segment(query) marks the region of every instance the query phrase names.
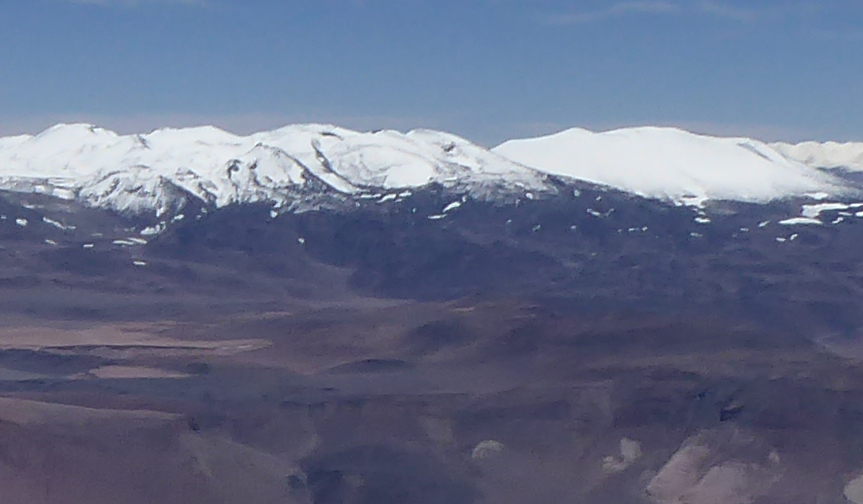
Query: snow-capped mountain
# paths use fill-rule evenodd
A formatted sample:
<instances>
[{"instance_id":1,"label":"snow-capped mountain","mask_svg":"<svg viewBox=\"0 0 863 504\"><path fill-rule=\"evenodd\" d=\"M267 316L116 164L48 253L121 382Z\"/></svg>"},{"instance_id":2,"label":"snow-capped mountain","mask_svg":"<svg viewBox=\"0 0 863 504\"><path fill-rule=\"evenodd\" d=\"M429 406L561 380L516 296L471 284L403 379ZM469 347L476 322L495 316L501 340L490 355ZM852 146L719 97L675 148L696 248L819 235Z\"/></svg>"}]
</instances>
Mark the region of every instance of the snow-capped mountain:
<instances>
[{"instance_id":1,"label":"snow-capped mountain","mask_svg":"<svg viewBox=\"0 0 863 504\"><path fill-rule=\"evenodd\" d=\"M391 191L402 191L432 184L468 190L478 199L502 194L552 190L543 173L519 165L456 136L422 129L405 134L393 131L361 133L326 125L298 125L242 137L211 127L160 130L144 135L122 135L90 125L58 125L36 136L19 136L0 139L0 188L22 192L40 192L122 212L164 214L193 200L216 207L239 203L268 202L279 208L312 202L324 194L344 197Z\"/></svg>"},{"instance_id":2,"label":"snow-capped mountain","mask_svg":"<svg viewBox=\"0 0 863 504\"><path fill-rule=\"evenodd\" d=\"M643 196L670 200L680 203L699 203L709 199L761 202L792 196L802 196L819 193L840 194L848 190L843 182L816 169L822 167L803 156L787 156L765 143L747 138L721 138L699 135L673 128L639 127L596 133L578 128L543 137L508 141L492 150L517 162L557 175L570 177L610 186Z\"/></svg>"},{"instance_id":3,"label":"snow-capped mountain","mask_svg":"<svg viewBox=\"0 0 863 504\"><path fill-rule=\"evenodd\" d=\"M96 442L109 469L124 451L163 438L181 447L165 453L182 465L202 449L218 452L215 466L267 466L266 480L244 470L239 477L272 483L272 499L308 503L377 495L414 502L467 504L527 466L543 502L571 501L573 478L535 465L538 455L595 478L574 500L639 504L686 502L839 502L860 483L859 444L863 411L863 275L858 252L863 239L863 199L853 159L816 146L811 156L748 139L711 138L671 129L643 128L596 134L577 129L546 138L509 142L491 152L452 135L432 131L359 133L322 125L293 126L243 137L208 127L123 136L85 124L55 127L39 135L0 138L0 296L7 344L0 352L0 386L5 396L63 397L60 417L109 410L119 423L100 418L91 437L74 436L75 451ZM34 481L46 481L41 467L61 460L76 476L83 458L56 458L53 447L70 437L66 426L18 425L8 398L0 400L0 432L29 433L33 446L52 446L48 464L35 464ZM134 440L125 434L137 404L169 410L171 422ZM298 433L266 453L261 442L299 419ZM806 464L820 445L819 457L836 462L815 474ZM374 435L380 418L395 419L397 432ZM105 444L104 425L124 435L117 445ZM208 480L193 466L188 481ZM681 469L694 477L675 487ZM513 490L513 502L536 501ZM91 401L105 401L111 409L95 410ZM140 459L122 471L140 472ZM76 413L66 402L87 404Z\"/></svg>"},{"instance_id":4,"label":"snow-capped mountain","mask_svg":"<svg viewBox=\"0 0 863 504\"><path fill-rule=\"evenodd\" d=\"M772 147L787 157L801 162L809 166L828 169L841 169L853 172L863 172L863 142L850 142L846 143L830 142L814 142L810 141L796 144L782 143L771 144Z\"/></svg>"},{"instance_id":5,"label":"snow-capped mountain","mask_svg":"<svg viewBox=\"0 0 863 504\"><path fill-rule=\"evenodd\" d=\"M241 137L214 127L162 129L143 135L121 135L89 124L57 125L37 135L0 138L0 189L46 194L128 214L170 217L191 204L215 209L237 203L264 203L283 210L304 210L375 197L387 201L406 197L410 192L433 184L485 201L513 201L557 193L560 183L589 182L639 195L698 207L708 200L763 202L792 197L841 199L856 192L857 182L829 168L863 171L863 144L769 144L746 138L714 138L671 128L643 127L596 133L576 128L546 137L508 141L490 151L454 135L430 130L359 132L328 125L295 125Z\"/></svg>"},{"instance_id":6,"label":"snow-capped mountain","mask_svg":"<svg viewBox=\"0 0 863 504\"><path fill-rule=\"evenodd\" d=\"M145 135L119 135L90 125L57 126L41 134L0 139L0 282L18 286L34 275L45 285L65 285L71 280L89 288L124 290L130 285L175 289L196 288L213 292L256 291L259 277L302 296L323 295L342 282L364 293L387 297L437 300L486 295L554 299L582 309L686 311L749 319L784 330L827 329L839 332L863 326L863 275L856 252L863 238L863 199L855 173L790 159L775 148L754 140L705 137L673 129L643 128L604 133L575 130L540 139L512 141L491 152L453 135L430 131L361 133L323 125L293 126L243 137L210 127L158 131Z\"/></svg>"}]
</instances>

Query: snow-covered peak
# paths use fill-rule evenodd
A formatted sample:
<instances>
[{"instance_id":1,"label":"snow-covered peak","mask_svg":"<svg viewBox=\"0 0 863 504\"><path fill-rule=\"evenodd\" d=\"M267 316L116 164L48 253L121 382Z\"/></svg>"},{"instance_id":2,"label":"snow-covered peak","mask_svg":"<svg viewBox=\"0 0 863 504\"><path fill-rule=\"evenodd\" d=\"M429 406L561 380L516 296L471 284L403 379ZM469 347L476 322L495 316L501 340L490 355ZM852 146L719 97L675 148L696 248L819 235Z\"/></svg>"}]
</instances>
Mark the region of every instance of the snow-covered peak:
<instances>
[{"instance_id":1,"label":"snow-covered peak","mask_svg":"<svg viewBox=\"0 0 863 504\"><path fill-rule=\"evenodd\" d=\"M74 123L70 124L60 123L45 130L34 137L42 141L67 142L72 144L81 143L85 143L99 139L116 138L118 135L112 131L104 129L92 124L84 123Z\"/></svg>"},{"instance_id":2,"label":"snow-covered peak","mask_svg":"<svg viewBox=\"0 0 863 504\"><path fill-rule=\"evenodd\" d=\"M435 184L465 192L480 199L533 197L529 193L555 192L548 174L602 184L636 194L696 205L710 199L761 201L800 195L839 196L850 190L847 182L818 168L840 167L863 170L863 144L832 144L770 145L747 138L714 138L672 128L642 127L598 133L576 128L545 137L510 141L490 151L453 134L428 130L358 132L328 124L302 124L241 136L211 126L160 129L147 134L122 135L88 124L60 124L37 135L0 138L0 189L42 192L124 212L160 215L177 211L190 202L219 207L237 203L268 203L278 207L314 206L319 201L345 200L365 195L389 194Z\"/></svg>"},{"instance_id":3,"label":"snow-covered peak","mask_svg":"<svg viewBox=\"0 0 863 504\"><path fill-rule=\"evenodd\" d=\"M463 189L479 197L491 197L497 192L539 191L550 190L545 175L501 157L454 135L424 130L405 133L394 131L361 133L329 125L314 124L290 126L242 137L211 126L177 129L167 128L140 135L120 135L88 124L57 125L36 136L0 138L0 187L15 190L30 190L77 197L93 205L121 211L161 213L177 206L176 198L196 198L206 204L225 206L233 203L266 202L289 207L301 194L331 192L344 195L421 187L432 183Z\"/></svg>"},{"instance_id":4,"label":"snow-covered peak","mask_svg":"<svg viewBox=\"0 0 863 504\"><path fill-rule=\"evenodd\" d=\"M149 143L160 144L164 147L171 145L179 147L190 144L195 143L206 145L224 145L239 144L243 142L243 138L234 134L213 126L197 126L199 127L179 128L164 128L156 130L146 135L138 136L145 139Z\"/></svg>"},{"instance_id":5,"label":"snow-covered peak","mask_svg":"<svg viewBox=\"0 0 863 504\"><path fill-rule=\"evenodd\" d=\"M105 152L105 148L109 146L116 152L120 138L116 133L87 124L60 124L50 128L35 136L23 136L0 139L0 177L12 177L71 178L85 176L93 171L90 162L96 159L104 159L107 155L114 154Z\"/></svg>"},{"instance_id":6,"label":"snow-covered peak","mask_svg":"<svg viewBox=\"0 0 863 504\"><path fill-rule=\"evenodd\" d=\"M784 155L812 167L829 169L840 168L852 171L863 171L863 142L850 142L846 143L830 142L815 142L811 141L797 144L781 143L775 143L770 145Z\"/></svg>"},{"instance_id":7,"label":"snow-covered peak","mask_svg":"<svg viewBox=\"0 0 863 504\"><path fill-rule=\"evenodd\" d=\"M581 179L614 187L644 196L668 199L681 203L697 203L709 199L720 199L756 202L817 192L842 193L841 182L799 162L789 159L767 144L748 138L720 138L700 135L674 128L640 127L597 133L582 129L571 129L550 136L508 141L492 150L522 164L550 173Z\"/></svg>"}]
</instances>

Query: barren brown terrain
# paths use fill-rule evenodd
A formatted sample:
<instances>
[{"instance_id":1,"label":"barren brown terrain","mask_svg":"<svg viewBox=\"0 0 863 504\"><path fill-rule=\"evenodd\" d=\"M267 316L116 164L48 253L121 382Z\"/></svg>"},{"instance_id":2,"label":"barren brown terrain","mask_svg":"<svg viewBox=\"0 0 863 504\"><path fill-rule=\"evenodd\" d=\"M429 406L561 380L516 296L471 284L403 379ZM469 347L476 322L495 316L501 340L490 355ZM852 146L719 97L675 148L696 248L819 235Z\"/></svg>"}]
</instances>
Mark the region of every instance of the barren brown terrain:
<instances>
[{"instance_id":1,"label":"barren brown terrain","mask_svg":"<svg viewBox=\"0 0 863 504\"><path fill-rule=\"evenodd\" d=\"M402 222L406 215L301 215L263 224L235 208L132 249L111 244L129 231L120 217L101 215L100 238L83 225L54 246L33 230L4 228L0 275L0 504L199 503L396 504L519 504L523 503L750 504L862 502L860 476L863 470L863 376L859 348L859 271L848 236L813 230L806 254L764 256L773 239L740 243L729 238L712 249L658 234L650 243L587 227L579 237L506 228L498 235L487 222L506 221L497 208L440 229ZM538 211L532 218L561 219ZM660 221L674 223L674 209Z\"/></svg>"}]
</instances>

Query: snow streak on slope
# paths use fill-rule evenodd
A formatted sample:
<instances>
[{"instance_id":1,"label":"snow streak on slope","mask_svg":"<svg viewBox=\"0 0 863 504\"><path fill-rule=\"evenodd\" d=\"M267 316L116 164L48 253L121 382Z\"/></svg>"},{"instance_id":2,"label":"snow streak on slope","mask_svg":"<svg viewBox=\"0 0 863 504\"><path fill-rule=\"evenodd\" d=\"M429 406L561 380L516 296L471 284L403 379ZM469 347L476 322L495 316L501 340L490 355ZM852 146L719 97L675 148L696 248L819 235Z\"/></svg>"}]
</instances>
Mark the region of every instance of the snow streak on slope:
<instances>
[{"instance_id":1,"label":"snow streak on slope","mask_svg":"<svg viewBox=\"0 0 863 504\"><path fill-rule=\"evenodd\" d=\"M415 188L434 183L470 191L475 197L488 198L502 193L551 190L544 174L517 164L458 137L444 133L422 130L405 134L392 131L361 133L327 125L298 125L242 137L211 127L159 130L146 135L121 135L89 125L58 125L38 135L0 138L0 187L13 190L43 192L66 198L77 198L95 206L131 213L155 212L158 216L182 206L186 200L197 199L208 205L223 206L235 203L265 202L287 207L306 197L330 193L344 197L360 193Z\"/></svg>"},{"instance_id":2,"label":"snow streak on slope","mask_svg":"<svg viewBox=\"0 0 863 504\"><path fill-rule=\"evenodd\" d=\"M545 137L509 141L492 150L520 163L551 173L607 185L644 196L669 199L679 203L697 204L708 199L721 199L756 202L817 192L838 193L843 191L840 181L796 161L790 160L766 144L747 138L719 138L703 136L672 128L644 127L596 133L581 129L573 129Z\"/></svg>"},{"instance_id":3,"label":"snow streak on slope","mask_svg":"<svg viewBox=\"0 0 863 504\"><path fill-rule=\"evenodd\" d=\"M798 144L776 143L770 145L787 157L798 161L812 167L829 169L840 168L856 172L863 172L863 143L811 142L804 142Z\"/></svg>"}]
</instances>

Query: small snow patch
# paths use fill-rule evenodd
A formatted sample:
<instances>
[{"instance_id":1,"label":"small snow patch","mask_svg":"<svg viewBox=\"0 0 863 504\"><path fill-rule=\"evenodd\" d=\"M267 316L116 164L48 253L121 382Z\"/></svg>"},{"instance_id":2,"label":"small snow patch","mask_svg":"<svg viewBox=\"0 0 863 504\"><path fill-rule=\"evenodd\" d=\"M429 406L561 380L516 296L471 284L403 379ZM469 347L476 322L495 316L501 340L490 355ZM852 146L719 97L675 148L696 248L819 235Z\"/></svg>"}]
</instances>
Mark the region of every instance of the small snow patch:
<instances>
[{"instance_id":1,"label":"small snow patch","mask_svg":"<svg viewBox=\"0 0 863 504\"><path fill-rule=\"evenodd\" d=\"M17 218L16 221L15 221L18 226L25 227L28 225L28 220L23 218Z\"/></svg>"},{"instance_id":2,"label":"small snow patch","mask_svg":"<svg viewBox=\"0 0 863 504\"><path fill-rule=\"evenodd\" d=\"M443 219L447 216L442 214L438 214L436 215L431 215L426 218L429 220L438 220Z\"/></svg>"},{"instance_id":3,"label":"small snow patch","mask_svg":"<svg viewBox=\"0 0 863 504\"><path fill-rule=\"evenodd\" d=\"M846 210L850 208L850 205L841 203L821 203L823 204L807 205L803 205L802 216L815 219L819 217L823 212L827 211Z\"/></svg>"},{"instance_id":4,"label":"small snow patch","mask_svg":"<svg viewBox=\"0 0 863 504\"><path fill-rule=\"evenodd\" d=\"M135 244L140 245L145 245L148 243L147 240L139 238L133 237L129 237L128 240L129 241Z\"/></svg>"},{"instance_id":5,"label":"small snow patch","mask_svg":"<svg viewBox=\"0 0 863 504\"><path fill-rule=\"evenodd\" d=\"M147 227L140 231L139 235L146 236L153 236L161 233L165 228L161 225L155 225L157 226Z\"/></svg>"},{"instance_id":6,"label":"small snow patch","mask_svg":"<svg viewBox=\"0 0 863 504\"><path fill-rule=\"evenodd\" d=\"M301 237L299 237L297 241L298 241L299 244L304 245L306 242L305 238Z\"/></svg>"},{"instance_id":7,"label":"small snow patch","mask_svg":"<svg viewBox=\"0 0 863 504\"><path fill-rule=\"evenodd\" d=\"M147 262L138 260L134 261L133 260L133 265L137 266L142 267L147 265Z\"/></svg>"},{"instance_id":8,"label":"small snow patch","mask_svg":"<svg viewBox=\"0 0 863 504\"><path fill-rule=\"evenodd\" d=\"M759 229L760 228L764 228L768 226L771 222L772 221L764 221L758 224Z\"/></svg>"},{"instance_id":9,"label":"small snow patch","mask_svg":"<svg viewBox=\"0 0 863 504\"><path fill-rule=\"evenodd\" d=\"M704 217L695 217L694 221L699 224L708 224L712 222L710 218Z\"/></svg>"},{"instance_id":10,"label":"small snow patch","mask_svg":"<svg viewBox=\"0 0 863 504\"><path fill-rule=\"evenodd\" d=\"M379 204L382 203L395 200L398 196L398 195L394 193L392 194L388 194L379 199L378 202Z\"/></svg>"},{"instance_id":11,"label":"small snow patch","mask_svg":"<svg viewBox=\"0 0 863 504\"><path fill-rule=\"evenodd\" d=\"M49 239L45 239L44 242L49 245L56 246L57 244L57 242L53 240Z\"/></svg>"},{"instance_id":12,"label":"small snow patch","mask_svg":"<svg viewBox=\"0 0 863 504\"><path fill-rule=\"evenodd\" d=\"M68 230L66 229L72 230L76 228L73 226L67 226L59 222L54 220L47 217L43 217L42 220L44 222L58 228L62 230Z\"/></svg>"},{"instance_id":13,"label":"small snow patch","mask_svg":"<svg viewBox=\"0 0 863 504\"><path fill-rule=\"evenodd\" d=\"M461 201L456 201L451 203L442 209L442 213L447 213L451 211L459 208L463 205Z\"/></svg>"},{"instance_id":14,"label":"small snow patch","mask_svg":"<svg viewBox=\"0 0 863 504\"><path fill-rule=\"evenodd\" d=\"M87 249L92 249L96 246L92 243L86 243L82 245L82 248Z\"/></svg>"},{"instance_id":15,"label":"small snow patch","mask_svg":"<svg viewBox=\"0 0 863 504\"><path fill-rule=\"evenodd\" d=\"M682 204L684 206L699 208L703 208L708 200L709 199L705 196L685 195L680 198L680 203L676 202L674 203L678 205Z\"/></svg>"},{"instance_id":16,"label":"small snow patch","mask_svg":"<svg viewBox=\"0 0 863 504\"><path fill-rule=\"evenodd\" d=\"M787 241L787 239L783 237L777 237L776 240L778 242L783 243Z\"/></svg>"},{"instance_id":17,"label":"small snow patch","mask_svg":"<svg viewBox=\"0 0 863 504\"><path fill-rule=\"evenodd\" d=\"M822 225L823 223L817 219L805 217L797 217L795 218L787 219L779 222L780 225L788 226L795 225Z\"/></svg>"}]
</instances>

